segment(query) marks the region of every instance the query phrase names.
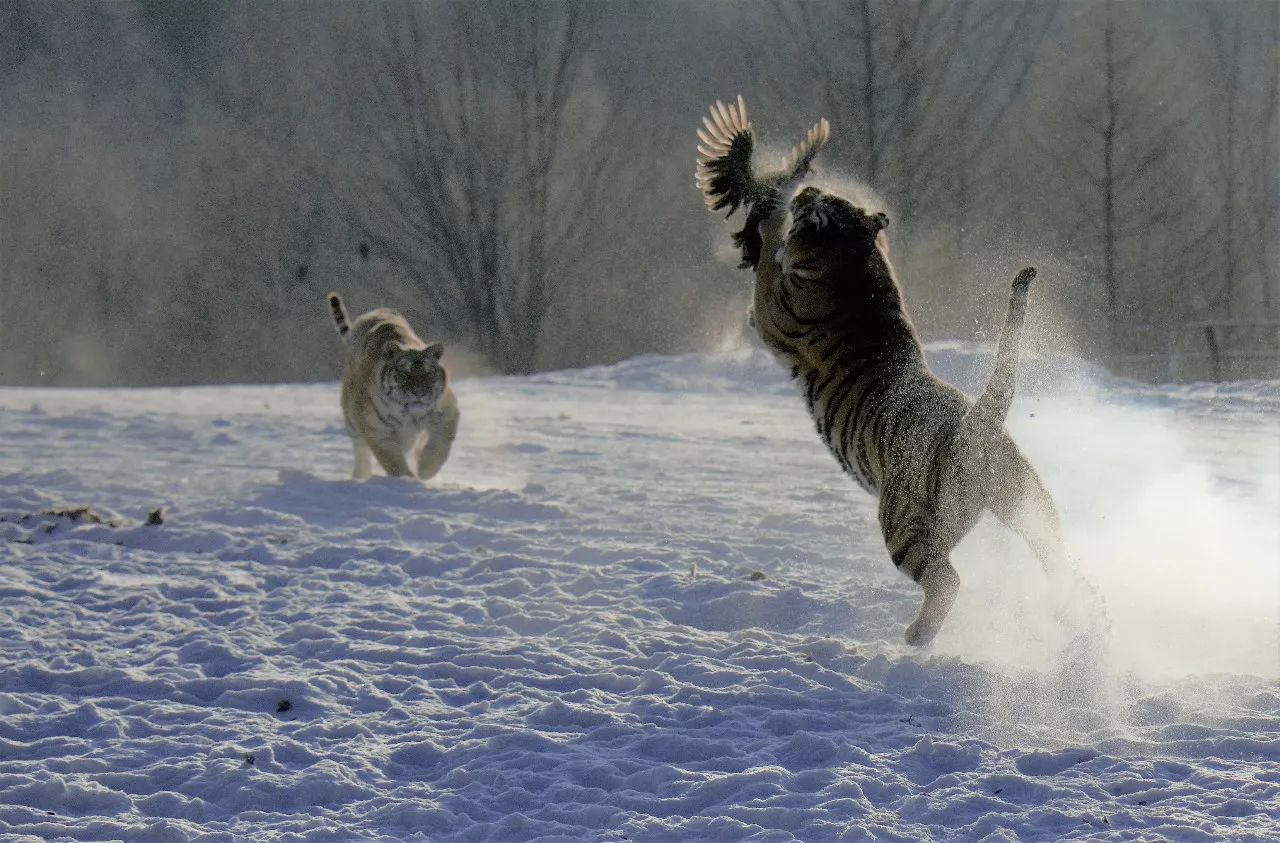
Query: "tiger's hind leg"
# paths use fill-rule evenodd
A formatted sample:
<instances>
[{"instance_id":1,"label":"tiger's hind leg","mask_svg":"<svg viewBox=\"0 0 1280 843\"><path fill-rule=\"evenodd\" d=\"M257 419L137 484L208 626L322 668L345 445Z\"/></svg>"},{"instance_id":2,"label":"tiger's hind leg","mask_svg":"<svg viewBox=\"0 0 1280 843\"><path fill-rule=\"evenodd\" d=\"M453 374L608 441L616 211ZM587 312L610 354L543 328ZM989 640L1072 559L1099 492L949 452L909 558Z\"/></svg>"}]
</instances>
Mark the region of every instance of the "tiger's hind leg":
<instances>
[{"instance_id":1,"label":"tiger's hind leg","mask_svg":"<svg viewBox=\"0 0 1280 843\"><path fill-rule=\"evenodd\" d=\"M1107 653L1110 624L1103 594L1084 575L1076 561L1067 553L1058 515L1053 499L1032 467L1020 453L1013 453L1005 463L1004 482L994 488L988 507L998 519L1022 538L1040 561L1048 582L1051 604L1056 619L1071 636L1069 646L1075 659L1085 658L1089 664L1100 663Z\"/></svg>"},{"instance_id":2,"label":"tiger's hind leg","mask_svg":"<svg viewBox=\"0 0 1280 843\"><path fill-rule=\"evenodd\" d=\"M905 632L906 643L912 646L924 646L931 642L941 628L956 599L960 581L957 573L946 555L934 554L923 558L920 578L916 581L923 587L924 597L916 618Z\"/></svg>"},{"instance_id":3,"label":"tiger's hind leg","mask_svg":"<svg viewBox=\"0 0 1280 843\"><path fill-rule=\"evenodd\" d=\"M933 640L953 606L959 589L959 576L950 562L949 555L954 543L941 540L935 525L931 524L928 516L917 512L891 513L882 500L880 517L887 548L894 563L901 571L922 587L924 595L918 614L905 633L905 641L911 646L924 646Z\"/></svg>"},{"instance_id":4,"label":"tiger's hind leg","mask_svg":"<svg viewBox=\"0 0 1280 843\"><path fill-rule=\"evenodd\" d=\"M994 489L988 506L998 520L1022 538L1039 560L1047 577L1058 577L1069 573L1074 569L1067 555L1058 513L1052 497L1034 470L1020 453L1010 460L1005 480Z\"/></svg>"},{"instance_id":5,"label":"tiger's hind leg","mask_svg":"<svg viewBox=\"0 0 1280 843\"><path fill-rule=\"evenodd\" d=\"M931 642L940 630L956 599L960 581L959 576L950 562L948 553L941 552L928 537L917 537L907 541L904 545L896 549L891 548L891 555L896 565L922 587L924 594L922 603L915 619L906 630L905 639L910 646L923 646Z\"/></svg>"}]
</instances>

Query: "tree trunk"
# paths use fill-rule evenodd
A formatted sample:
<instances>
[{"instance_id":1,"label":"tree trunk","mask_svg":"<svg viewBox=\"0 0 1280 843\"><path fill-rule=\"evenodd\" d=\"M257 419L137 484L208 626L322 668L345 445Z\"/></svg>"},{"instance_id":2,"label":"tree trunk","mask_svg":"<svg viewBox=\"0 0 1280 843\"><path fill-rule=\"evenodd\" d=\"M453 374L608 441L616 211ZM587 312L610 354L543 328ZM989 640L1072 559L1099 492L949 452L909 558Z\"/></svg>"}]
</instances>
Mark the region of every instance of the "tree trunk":
<instances>
[{"instance_id":1,"label":"tree trunk","mask_svg":"<svg viewBox=\"0 0 1280 843\"><path fill-rule=\"evenodd\" d=\"M871 0L861 0L864 75L863 82L863 107L866 123L868 162L868 178L875 185L881 184L879 137L877 114L877 86L875 43L871 5Z\"/></svg>"},{"instance_id":2,"label":"tree trunk","mask_svg":"<svg viewBox=\"0 0 1280 843\"><path fill-rule=\"evenodd\" d=\"M1118 352L1118 308L1119 294L1116 264L1115 199L1115 160L1117 105L1115 93L1115 61L1113 40L1114 36L1111 13L1112 0L1106 0L1105 7L1104 40L1105 105L1104 124L1102 131L1103 151L1103 162L1102 205L1103 273L1106 287L1108 308L1107 327L1107 355L1113 363Z\"/></svg>"}]
</instances>

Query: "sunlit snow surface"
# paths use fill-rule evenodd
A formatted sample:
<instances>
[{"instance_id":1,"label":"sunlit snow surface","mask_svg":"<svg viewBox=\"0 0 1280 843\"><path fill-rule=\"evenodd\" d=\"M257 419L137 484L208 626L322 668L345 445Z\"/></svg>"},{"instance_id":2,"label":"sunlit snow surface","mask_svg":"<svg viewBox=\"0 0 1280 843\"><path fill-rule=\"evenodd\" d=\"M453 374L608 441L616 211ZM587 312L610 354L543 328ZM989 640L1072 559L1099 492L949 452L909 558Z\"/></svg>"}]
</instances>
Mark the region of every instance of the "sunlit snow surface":
<instances>
[{"instance_id":1,"label":"sunlit snow surface","mask_svg":"<svg viewBox=\"0 0 1280 843\"><path fill-rule=\"evenodd\" d=\"M1111 644L1092 664L1067 663L1039 565L1017 541L984 521L956 551L963 593L933 648L914 652L900 642L919 592L892 569L877 532L874 503L836 470L782 372L758 350L723 355L636 359L609 368L457 383L464 420L453 458L431 485L381 478L354 484L334 385L112 391L0 390L0 832L4 840L907 840L1274 840L1280 837L1280 385L1272 382L1159 389L1108 380L1083 367L1043 361L1025 365L1009 426L1058 499L1073 553L1106 600ZM936 368L972 393L985 376L990 358L965 347L935 347ZM49 514L87 505L110 524ZM164 524L142 523L161 504Z\"/></svg>"}]
</instances>

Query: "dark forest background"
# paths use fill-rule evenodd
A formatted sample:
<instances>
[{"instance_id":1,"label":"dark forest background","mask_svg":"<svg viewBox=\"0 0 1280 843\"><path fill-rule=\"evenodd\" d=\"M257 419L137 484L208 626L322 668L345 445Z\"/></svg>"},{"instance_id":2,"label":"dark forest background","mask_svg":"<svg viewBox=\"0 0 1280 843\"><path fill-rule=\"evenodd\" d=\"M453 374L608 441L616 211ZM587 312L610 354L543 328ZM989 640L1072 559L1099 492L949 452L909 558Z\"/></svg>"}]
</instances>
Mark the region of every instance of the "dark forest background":
<instances>
[{"instance_id":1,"label":"dark forest background","mask_svg":"<svg viewBox=\"0 0 1280 843\"><path fill-rule=\"evenodd\" d=\"M710 101L745 95L764 155L778 155L821 115L830 118L835 140L818 162L823 180L889 212L892 253L914 318L925 338L985 339L1000 319L1011 273L1028 262L1041 266L1036 340L1147 379L1276 376L1280 338L1280 0L847 0L843 2L216 2L0 2L0 383L102 385L305 380L336 377L337 344L322 296L338 289L354 313L382 304L403 310L423 335L446 340L459 370L516 373L721 346L741 330L749 279L734 267L725 224L706 212L692 182L697 126Z\"/></svg>"}]
</instances>

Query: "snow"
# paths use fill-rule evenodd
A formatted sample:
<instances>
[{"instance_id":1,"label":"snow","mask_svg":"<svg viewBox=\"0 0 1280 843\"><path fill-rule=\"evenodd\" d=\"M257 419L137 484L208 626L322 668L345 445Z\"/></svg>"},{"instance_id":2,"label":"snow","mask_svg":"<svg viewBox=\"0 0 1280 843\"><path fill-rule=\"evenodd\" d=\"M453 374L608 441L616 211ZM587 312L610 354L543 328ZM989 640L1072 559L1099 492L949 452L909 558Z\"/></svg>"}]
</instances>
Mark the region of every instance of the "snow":
<instances>
[{"instance_id":1,"label":"snow","mask_svg":"<svg viewBox=\"0 0 1280 843\"><path fill-rule=\"evenodd\" d=\"M0 837L6 840L614 840L1277 840L1280 828L1280 383L1142 387L1062 359L1027 361L1009 426L1058 499L1073 552L1107 603L1106 646L1085 663L1068 657L1042 575L1028 550L985 521L956 551L963 592L936 643L920 652L900 643L919 591L894 571L876 531L875 508L824 452L786 376L759 350L739 350L516 378L474 378L456 384L464 418L452 459L432 484L382 478L354 484L334 384L141 390L0 389ZM951 344L930 350L939 371L973 393L991 363L986 349Z\"/></svg>"}]
</instances>

